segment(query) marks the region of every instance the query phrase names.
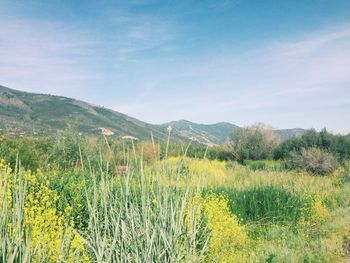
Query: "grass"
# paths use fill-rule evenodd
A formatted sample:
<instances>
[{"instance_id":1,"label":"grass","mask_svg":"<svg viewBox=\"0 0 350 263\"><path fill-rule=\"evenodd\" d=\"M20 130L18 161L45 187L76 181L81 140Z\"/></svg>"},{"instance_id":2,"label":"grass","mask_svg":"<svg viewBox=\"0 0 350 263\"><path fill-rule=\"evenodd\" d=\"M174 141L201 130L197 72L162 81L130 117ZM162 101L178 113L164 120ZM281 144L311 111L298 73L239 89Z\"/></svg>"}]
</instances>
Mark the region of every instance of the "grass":
<instances>
[{"instance_id":1,"label":"grass","mask_svg":"<svg viewBox=\"0 0 350 263\"><path fill-rule=\"evenodd\" d=\"M0 258L0 262L199 262L336 262L341 261L345 230L350 221L350 193L348 168L339 169L333 175L321 177L271 168L276 164L266 165L264 169L253 169L247 165L199 159L169 157L163 160L156 158L146 158L133 147L124 155L123 164L128 166L122 174L115 172L114 166L120 164L114 159L117 155L110 146L94 156L88 153L80 154L80 161L69 168L46 163L34 172L27 171L17 163L12 170L5 160L0 162Z\"/></svg>"},{"instance_id":2,"label":"grass","mask_svg":"<svg viewBox=\"0 0 350 263\"><path fill-rule=\"evenodd\" d=\"M276 186L271 185L267 186L254 186L254 187L242 190L237 190L230 188L219 187L211 189L207 194L216 193L224 196L228 199L231 212L237 214L245 223L252 222L262 221L275 223L292 222L298 222L302 215L301 214L302 209L306 201L304 200L302 196L291 193L283 188L283 186Z\"/></svg>"},{"instance_id":3,"label":"grass","mask_svg":"<svg viewBox=\"0 0 350 263\"><path fill-rule=\"evenodd\" d=\"M84 235L87 241L87 245L93 253L96 262L194 262L199 261L205 249L206 237L202 237L199 229L201 222L197 222L201 218L191 217L191 222L185 221L194 212L186 205L195 194L190 188L182 189L175 187L163 187L155 181L148 181L140 170L140 177L135 178L133 174L129 173L112 184L109 184L108 175L104 176L98 181L94 179L92 196L87 198L89 217L88 227Z\"/></svg>"}]
</instances>

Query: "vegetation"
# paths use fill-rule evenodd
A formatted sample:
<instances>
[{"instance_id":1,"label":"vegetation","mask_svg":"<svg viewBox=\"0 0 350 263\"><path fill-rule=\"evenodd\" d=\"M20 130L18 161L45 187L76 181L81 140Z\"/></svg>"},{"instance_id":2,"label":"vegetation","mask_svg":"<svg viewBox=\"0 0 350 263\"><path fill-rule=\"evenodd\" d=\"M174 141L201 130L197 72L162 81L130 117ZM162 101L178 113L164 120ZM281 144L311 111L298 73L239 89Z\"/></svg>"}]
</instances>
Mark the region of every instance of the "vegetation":
<instances>
[{"instance_id":1,"label":"vegetation","mask_svg":"<svg viewBox=\"0 0 350 263\"><path fill-rule=\"evenodd\" d=\"M104 138L87 138L69 129L55 137L44 139L19 138L15 139L3 138L0 143L0 262L337 262L343 258L343 244L347 234L344 230L350 223L350 164L346 158L318 145L293 151L301 161L301 169L289 166L289 159L273 160L258 160L267 157L272 157L274 150L266 145L267 136L262 130L254 128L254 132L247 131L242 138L248 138L248 144L239 144L248 148L250 160L237 159L231 147L208 147L195 144L185 145L158 144L154 142L125 142ZM251 137L257 138L258 146L250 148ZM260 155L253 155L256 149Z\"/></svg>"},{"instance_id":2,"label":"vegetation","mask_svg":"<svg viewBox=\"0 0 350 263\"><path fill-rule=\"evenodd\" d=\"M295 152L291 152L286 160L286 168L298 170L304 170L314 174L325 175L332 173L336 168L336 159L332 154L318 148L310 148L308 149L302 148L300 153Z\"/></svg>"},{"instance_id":3,"label":"vegetation","mask_svg":"<svg viewBox=\"0 0 350 263\"><path fill-rule=\"evenodd\" d=\"M41 94L37 94L19 91L0 86L0 129L14 136L52 135L67 128L67 124L73 122L79 132L91 135L97 135L101 133L100 128L107 128L112 131L117 136L131 135L140 139L148 139L152 133L155 138L161 140L165 140L167 135L165 130L161 127L143 122L118 112L107 109L76 100L64 97Z\"/></svg>"},{"instance_id":4,"label":"vegetation","mask_svg":"<svg viewBox=\"0 0 350 263\"><path fill-rule=\"evenodd\" d=\"M293 152L301 153L302 149L313 148L318 148L324 151L330 152L337 158L341 161L345 160L350 158L350 134L345 136L343 135L334 135L328 132L325 128L321 132L317 132L312 129L306 131L302 136L298 137L293 137L282 142L275 148L274 153L274 159L280 159L287 158L290 152L295 151Z\"/></svg>"},{"instance_id":5,"label":"vegetation","mask_svg":"<svg viewBox=\"0 0 350 263\"><path fill-rule=\"evenodd\" d=\"M274 132L271 128L266 127L260 124L253 126L235 130L230 138L230 142L231 150L234 156L237 161L242 162L245 160L259 160L268 159L272 157L274 147L278 144L279 138Z\"/></svg>"},{"instance_id":6,"label":"vegetation","mask_svg":"<svg viewBox=\"0 0 350 263\"><path fill-rule=\"evenodd\" d=\"M213 124L198 124L187 121L176 121L159 125L149 124L118 112L84 102L64 97L42 94L36 94L7 88L0 85L0 133L3 132L15 137L22 136L42 136L55 135L58 131L62 131L66 129L68 124L73 122L78 132L89 136L93 135L96 136L101 134L101 130L106 129L115 138L119 138L125 136L131 136L141 140L148 140L153 136L154 140L164 142L167 138L167 127L172 126L172 139L178 143L193 141L208 145L220 145L225 143L233 130L239 128L236 125L224 122ZM289 129L285 130L278 130L275 132L283 138L289 138L294 135L303 134L303 129Z\"/></svg>"}]
</instances>

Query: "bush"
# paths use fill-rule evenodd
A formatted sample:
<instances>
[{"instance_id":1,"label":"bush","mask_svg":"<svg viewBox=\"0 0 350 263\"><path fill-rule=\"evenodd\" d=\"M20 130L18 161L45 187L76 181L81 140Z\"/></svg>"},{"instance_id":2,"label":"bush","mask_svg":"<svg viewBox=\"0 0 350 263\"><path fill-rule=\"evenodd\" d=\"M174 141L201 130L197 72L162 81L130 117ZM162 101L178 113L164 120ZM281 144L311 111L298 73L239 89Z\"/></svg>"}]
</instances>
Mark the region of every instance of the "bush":
<instances>
[{"instance_id":1,"label":"bush","mask_svg":"<svg viewBox=\"0 0 350 263\"><path fill-rule=\"evenodd\" d=\"M49 158L49 162L57 165L61 169L66 169L75 167L79 162L80 164L81 154L85 152L83 148L85 144L84 145L85 140L84 137L78 134L74 129L70 128L63 131L60 135L55 138L52 144L52 149L50 149Z\"/></svg>"},{"instance_id":2,"label":"bush","mask_svg":"<svg viewBox=\"0 0 350 263\"><path fill-rule=\"evenodd\" d=\"M299 152L295 151L291 151L287 156L284 161L286 169L291 170L295 170L302 171L304 168L303 164L303 160L302 156Z\"/></svg>"},{"instance_id":3,"label":"bush","mask_svg":"<svg viewBox=\"0 0 350 263\"><path fill-rule=\"evenodd\" d=\"M280 139L275 133L273 129L260 124L253 126L234 130L234 131L230 138L229 145L230 150L235 159L243 164L243 161L248 159L253 160L259 160L270 159L273 155L273 150L278 143Z\"/></svg>"},{"instance_id":4,"label":"bush","mask_svg":"<svg viewBox=\"0 0 350 263\"><path fill-rule=\"evenodd\" d=\"M337 160L343 161L350 158L350 134L346 135L335 135L328 132L324 128L320 133L313 129L305 131L302 136L298 137L293 137L285 140L276 147L273 154L275 159L283 159L289 156L289 152L294 151L301 153L302 148L319 148L323 150L331 153L339 159Z\"/></svg>"},{"instance_id":5,"label":"bush","mask_svg":"<svg viewBox=\"0 0 350 263\"><path fill-rule=\"evenodd\" d=\"M234 156L230 150L225 147L220 146L216 146L214 147L210 147L207 152L207 158L211 160L227 161L231 161L235 159Z\"/></svg>"},{"instance_id":6,"label":"bush","mask_svg":"<svg viewBox=\"0 0 350 263\"><path fill-rule=\"evenodd\" d=\"M289 156L286 160L286 167L290 169L300 170L304 170L308 172L316 174L325 175L332 173L336 168L336 160L334 156L330 153L325 151L318 148L311 148L307 149L303 148L302 149L300 154L296 152L291 152Z\"/></svg>"},{"instance_id":7,"label":"bush","mask_svg":"<svg viewBox=\"0 0 350 263\"><path fill-rule=\"evenodd\" d=\"M42 168L42 163L46 163L46 154L48 151L49 144L47 140L43 139L25 138L20 138L16 139L5 139L2 141L0 141L0 157L5 159L6 163L10 163L11 167L14 168L18 160L23 168L33 171L37 170L38 168Z\"/></svg>"}]
</instances>

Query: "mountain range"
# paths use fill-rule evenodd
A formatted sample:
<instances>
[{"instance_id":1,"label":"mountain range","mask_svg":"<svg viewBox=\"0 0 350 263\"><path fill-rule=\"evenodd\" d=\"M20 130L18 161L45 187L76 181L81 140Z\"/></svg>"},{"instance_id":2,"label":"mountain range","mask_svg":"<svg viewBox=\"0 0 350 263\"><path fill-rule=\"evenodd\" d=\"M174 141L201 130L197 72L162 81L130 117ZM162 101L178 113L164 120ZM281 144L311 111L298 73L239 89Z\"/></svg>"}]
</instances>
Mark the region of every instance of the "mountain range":
<instances>
[{"instance_id":1,"label":"mountain range","mask_svg":"<svg viewBox=\"0 0 350 263\"><path fill-rule=\"evenodd\" d=\"M211 145L221 144L225 143L234 129L239 129L239 126L226 122L221 122L213 124L199 124L184 120L170 122L158 125L147 123L131 117L122 113L74 99L65 97L25 92L0 86L0 132L15 136L44 136L54 134L67 128L69 124L74 125L79 132L90 135L105 134L105 135L128 139L148 140L152 135L155 140L165 141L168 136L170 126L171 128L172 140L177 142L182 141L193 141L204 144ZM275 131L284 139L297 135L303 134L304 129L285 129Z\"/></svg>"}]
</instances>

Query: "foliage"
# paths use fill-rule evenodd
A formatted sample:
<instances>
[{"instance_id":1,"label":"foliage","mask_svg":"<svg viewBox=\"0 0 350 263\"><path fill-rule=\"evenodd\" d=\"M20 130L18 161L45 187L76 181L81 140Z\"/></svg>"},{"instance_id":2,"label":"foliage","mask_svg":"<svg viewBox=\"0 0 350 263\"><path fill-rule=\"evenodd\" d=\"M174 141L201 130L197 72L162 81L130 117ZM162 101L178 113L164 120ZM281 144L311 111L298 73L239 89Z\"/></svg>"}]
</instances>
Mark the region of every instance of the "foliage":
<instances>
[{"instance_id":1,"label":"foliage","mask_svg":"<svg viewBox=\"0 0 350 263\"><path fill-rule=\"evenodd\" d=\"M49 154L49 162L58 166L59 169L65 169L72 168L78 165L81 159L81 153L86 152L81 148L84 147L84 138L73 129L75 128L71 128L65 130L58 136L53 139L52 147Z\"/></svg>"},{"instance_id":2,"label":"foliage","mask_svg":"<svg viewBox=\"0 0 350 263\"><path fill-rule=\"evenodd\" d=\"M251 160L244 160L242 164L248 167L253 171L258 170L279 171L283 171L285 168L284 163L278 160L259 160L255 161Z\"/></svg>"},{"instance_id":3,"label":"foliage","mask_svg":"<svg viewBox=\"0 0 350 263\"><path fill-rule=\"evenodd\" d=\"M213 160L225 161L234 160L234 156L232 152L230 151L229 147L225 146L216 146L208 149L206 156L208 159Z\"/></svg>"},{"instance_id":4,"label":"foliage","mask_svg":"<svg viewBox=\"0 0 350 263\"><path fill-rule=\"evenodd\" d=\"M340 185L344 185L350 183L350 163L346 163L343 167L341 171L341 174L339 180Z\"/></svg>"},{"instance_id":5,"label":"foliage","mask_svg":"<svg viewBox=\"0 0 350 263\"><path fill-rule=\"evenodd\" d=\"M148 142L129 143L105 138L94 139L77 135L72 131L67 131L54 138L39 140L27 138L13 140L8 138L0 143L0 148L5 155L0 160L0 262L205 262L337 262L341 258L344 229L350 222L350 207L349 168L344 160L330 176L314 176L309 173L299 173L284 169L282 161L262 160L246 160L243 165L233 161L219 161L218 154L223 148L199 146L194 144L170 146L168 150L169 158L165 159L165 145ZM314 164L329 157L329 152L308 147L304 153L305 160ZM21 154L26 146L34 161L18 162L16 148ZM124 173L115 173L117 165L125 167ZM294 154L303 160L302 149ZM302 162L301 170L309 166ZM15 163L9 165L11 155Z\"/></svg>"},{"instance_id":6,"label":"foliage","mask_svg":"<svg viewBox=\"0 0 350 263\"><path fill-rule=\"evenodd\" d=\"M227 197L229 206L231 211L236 214L245 222L254 221L277 222L297 222L301 217L301 209L304 203L303 196L294 194L285 189L281 186L256 186L249 189L238 190L222 187L215 188L211 190L216 193Z\"/></svg>"},{"instance_id":7,"label":"foliage","mask_svg":"<svg viewBox=\"0 0 350 263\"><path fill-rule=\"evenodd\" d=\"M196 143L192 143L187 145L183 144L174 144L170 145L168 155L174 157L184 156L192 158L207 158L210 160L216 160L223 161L234 160L234 156L231 150L226 145L214 146L209 146ZM165 148L165 144L160 144L162 156L164 156Z\"/></svg>"},{"instance_id":8,"label":"foliage","mask_svg":"<svg viewBox=\"0 0 350 263\"><path fill-rule=\"evenodd\" d=\"M197 159L193 159L185 157L184 158L172 157L166 160L162 163L166 169L175 172L177 176L175 177L167 178L168 182L179 185L180 184L184 185L189 184L193 185L202 186L213 184L222 181L225 177L225 173L227 169L226 163L215 160Z\"/></svg>"},{"instance_id":9,"label":"foliage","mask_svg":"<svg viewBox=\"0 0 350 263\"><path fill-rule=\"evenodd\" d=\"M84 246L84 241L70 223L69 216L71 208L67 207L62 211L56 210L56 202L59 197L55 191L50 189L36 180L36 177L29 172L20 171L14 171L2 163L0 169L0 191L2 198L0 209L0 224L1 228L0 241L0 250L1 262L75 262L80 261L89 262L89 258Z\"/></svg>"},{"instance_id":10,"label":"foliage","mask_svg":"<svg viewBox=\"0 0 350 263\"><path fill-rule=\"evenodd\" d=\"M46 158L49 147L48 142L44 139L19 138L17 139L5 139L0 142L0 155L5 159L7 163L10 163L11 167L14 168L16 164L17 159L19 156L19 161L21 165L33 171L41 167L41 161L47 162ZM39 159L44 158L41 160Z\"/></svg>"},{"instance_id":11,"label":"foliage","mask_svg":"<svg viewBox=\"0 0 350 263\"><path fill-rule=\"evenodd\" d=\"M211 231L211 235L208 247L208 253L207 258L208 262L240 262L247 261L249 258L248 244L249 240L244 228L241 225L237 216L231 213L228 204L228 200L221 196L212 195L205 198L203 204L203 210L208 219L208 226Z\"/></svg>"},{"instance_id":12,"label":"foliage","mask_svg":"<svg viewBox=\"0 0 350 263\"><path fill-rule=\"evenodd\" d=\"M202 236L199 230L201 224L196 222L199 218L193 217L190 229L187 219L188 213L196 214L188 210L187 204L195 194L191 189L181 189L177 187L163 187L155 181L148 181L141 172L141 177L135 179L131 173L119 180L115 186L107 177L102 177L98 181L93 173L93 197L87 199L88 204L89 218L88 226L84 234L88 246L92 252L94 259L98 262L198 262L203 256L206 246L200 246L206 238Z\"/></svg>"},{"instance_id":13,"label":"foliage","mask_svg":"<svg viewBox=\"0 0 350 263\"><path fill-rule=\"evenodd\" d=\"M249 166L250 169L255 170L262 170L266 169L266 165L265 162L261 161L244 160L243 163L244 165Z\"/></svg>"},{"instance_id":14,"label":"foliage","mask_svg":"<svg viewBox=\"0 0 350 263\"><path fill-rule=\"evenodd\" d=\"M253 126L234 130L234 131L230 139L230 148L234 157L237 161L242 162L247 159L256 160L268 159L272 157L273 150L279 141L279 138L274 132L271 128L266 127L262 125L255 125Z\"/></svg>"},{"instance_id":15,"label":"foliage","mask_svg":"<svg viewBox=\"0 0 350 263\"><path fill-rule=\"evenodd\" d=\"M53 190L49 189L48 186L38 183L33 175L27 175L29 185L28 192L25 200L24 211L24 227L30 230L30 247L31 251L39 251L33 255L33 260L39 262L44 259L48 261L58 261L66 259L69 262L75 262L84 259L85 261L89 258L84 252L84 241L79 234L75 232L73 228L67 224L65 216L70 216L72 207L68 206L64 209L64 213L60 212L56 209L56 203L59 198L58 194ZM66 250L67 255L62 255L61 250Z\"/></svg>"},{"instance_id":16,"label":"foliage","mask_svg":"<svg viewBox=\"0 0 350 263\"><path fill-rule=\"evenodd\" d=\"M25 135L31 134L50 136L54 135L59 131L67 130L67 124L73 120L76 124L77 131L82 132L86 135L100 135L101 131L96 128L104 127L113 131L117 137L127 135L131 135L143 140L151 138L151 131L155 139L165 141L167 136L162 125L151 125L135 119L118 112L65 97L23 92L7 88L0 85L0 99L6 103L0 103L0 126L4 125L7 129L11 129L17 135L24 131ZM176 140L181 140L177 136Z\"/></svg>"},{"instance_id":17,"label":"foliage","mask_svg":"<svg viewBox=\"0 0 350 263\"><path fill-rule=\"evenodd\" d=\"M295 152L300 153L303 148L307 149L310 148L317 148L331 153L340 160L342 161L350 158L350 135L334 135L328 132L325 128L321 132L317 132L312 129L307 131L300 137L294 137L286 140L282 142L278 145L274 151L274 159L282 159L287 158L290 152Z\"/></svg>"},{"instance_id":18,"label":"foliage","mask_svg":"<svg viewBox=\"0 0 350 263\"><path fill-rule=\"evenodd\" d=\"M312 173L322 175L326 175L332 173L336 168L336 162L335 158L332 154L317 148L311 148L307 149L303 148L300 154L295 152L291 152L286 160L285 159L286 168L290 169L303 170Z\"/></svg>"}]
</instances>

